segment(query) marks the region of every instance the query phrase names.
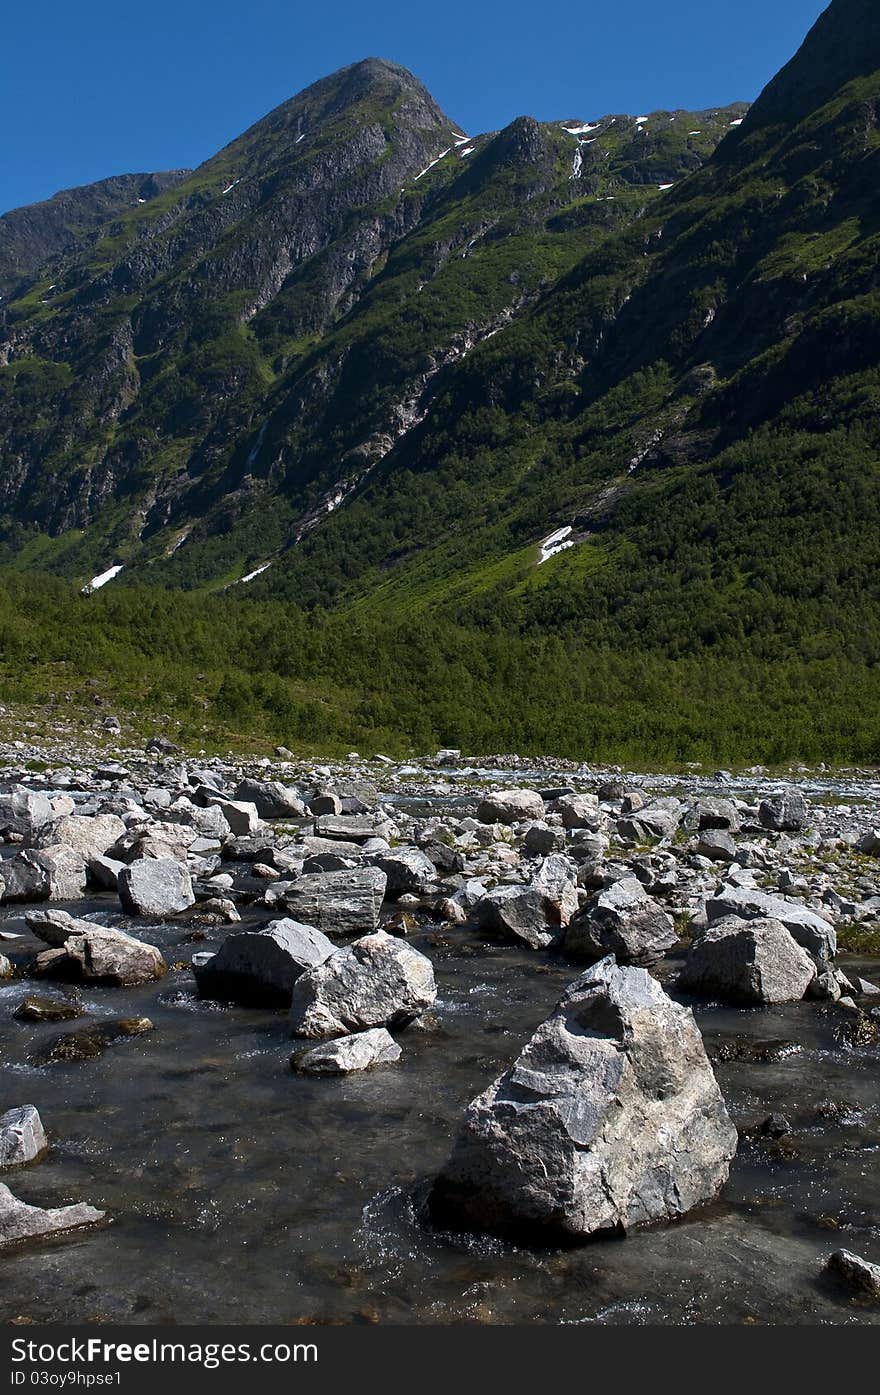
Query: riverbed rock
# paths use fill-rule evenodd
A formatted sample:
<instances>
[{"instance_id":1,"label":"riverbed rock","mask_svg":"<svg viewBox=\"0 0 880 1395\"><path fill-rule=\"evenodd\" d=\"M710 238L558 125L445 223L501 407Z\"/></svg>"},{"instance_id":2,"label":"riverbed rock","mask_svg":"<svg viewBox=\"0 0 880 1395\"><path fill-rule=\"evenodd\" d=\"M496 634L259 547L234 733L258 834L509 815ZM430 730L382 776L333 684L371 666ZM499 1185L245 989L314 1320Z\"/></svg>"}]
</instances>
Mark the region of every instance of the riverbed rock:
<instances>
[{"instance_id":1,"label":"riverbed rock","mask_svg":"<svg viewBox=\"0 0 880 1395\"><path fill-rule=\"evenodd\" d=\"M818 961L826 961L834 957L837 951L837 938L834 926L819 914L802 905L754 888L727 883L707 902L706 912L710 924L733 915L745 920L770 919L781 922L794 939Z\"/></svg>"},{"instance_id":2,"label":"riverbed rock","mask_svg":"<svg viewBox=\"0 0 880 1395\"><path fill-rule=\"evenodd\" d=\"M234 801L254 805L260 820L281 821L306 817L306 807L297 790L278 781L264 781L253 779L243 779L234 790Z\"/></svg>"},{"instance_id":3,"label":"riverbed rock","mask_svg":"<svg viewBox=\"0 0 880 1395\"><path fill-rule=\"evenodd\" d=\"M602 827L603 818L596 795L579 795L575 794L561 797L554 802L554 812L560 815L564 828L570 830L582 828L597 831Z\"/></svg>"},{"instance_id":4,"label":"riverbed rock","mask_svg":"<svg viewBox=\"0 0 880 1395\"><path fill-rule=\"evenodd\" d=\"M640 1225L674 1219L716 1196L726 1180L738 1141L691 1012L672 1001L644 969L617 966L610 956L576 980L551 1016L539 1028L512 1067L469 1105L451 1156L434 1185L429 1204L433 1220L443 1226L512 1235L585 1238L602 1233L624 1233Z\"/></svg>"},{"instance_id":5,"label":"riverbed rock","mask_svg":"<svg viewBox=\"0 0 880 1395\"><path fill-rule=\"evenodd\" d=\"M759 821L767 829L778 832L797 832L804 828L808 817L808 807L803 795L796 789L786 789L770 796L761 801L758 812Z\"/></svg>"},{"instance_id":6,"label":"riverbed rock","mask_svg":"<svg viewBox=\"0 0 880 1395\"><path fill-rule=\"evenodd\" d=\"M437 869L426 853L416 848L400 847L376 858L375 865L385 873L387 880L386 894L391 898L410 893L421 896L430 892L437 884Z\"/></svg>"},{"instance_id":7,"label":"riverbed rock","mask_svg":"<svg viewBox=\"0 0 880 1395\"><path fill-rule=\"evenodd\" d=\"M514 942L521 941L533 949L545 949L558 940L561 932L559 912L539 889L523 884L502 885L487 893L474 908L473 918L481 929L490 935Z\"/></svg>"},{"instance_id":8,"label":"riverbed rock","mask_svg":"<svg viewBox=\"0 0 880 1395\"><path fill-rule=\"evenodd\" d=\"M98 1058L111 1046L154 1030L154 1025L148 1017L138 1017L105 1021L94 1023L70 1033L64 1034L36 1052L32 1058L34 1063L42 1066L63 1063L74 1063Z\"/></svg>"},{"instance_id":9,"label":"riverbed rock","mask_svg":"<svg viewBox=\"0 0 880 1395\"><path fill-rule=\"evenodd\" d=\"M107 983L116 986L132 986L161 979L168 969L161 951L157 947L117 929L73 917L64 911L31 912L26 918L29 927L38 938L63 953L52 963L52 971L67 974L73 971L85 981Z\"/></svg>"},{"instance_id":10,"label":"riverbed rock","mask_svg":"<svg viewBox=\"0 0 880 1395\"><path fill-rule=\"evenodd\" d=\"M118 885L120 900L126 914L160 919L177 914L193 905L195 901L191 878L186 868L173 858L149 858L135 861L119 872Z\"/></svg>"},{"instance_id":11,"label":"riverbed rock","mask_svg":"<svg viewBox=\"0 0 880 1395\"><path fill-rule=\"evenodd\" d=\"M402 940L380 930L360 939L302 975L295 982L292 995L291 1026L296 1035L320 1038L335 1037L377 1026L404 1026L433 1005L437 991L431 961Z\"/></svg>"},{"instance_id":12,"label":"riverbed rock","mask_svg":"<svg viewBox=\"0 0 880 1395\"><path fill-rule=\"evenodd\" d=\"M509 825L530 820L543 820L545 813L545 804L540 794L535 791L526 789L498 790L482 799L477 810L477 818L481 823L489 825L496 823Z\"/></svg>"},{"instance_id":13,"label":"riverbed rock","mask_svg":"<svg viewBox=\"0 0 880 1395\"><path fill-rule=\"evenodd\" d=\"M73 850L85 865L93 857L101 856L126 833L126 827L121 818L111 813L91 816L73 814L62 817L42 830L40 836L40 846L63 845Z\"/></svg>"},{"instance_id":14,"label":"riverbed rock","mask_svg":"<svg viewBox=\"0 0 880 1395\"><path fill-rule=\"evenodd\" d=\"M731 863L737 859L737 846L730 833L718 828L708 828L700 834L697 849L698 856L704 857L713 862L726 863Z\"/></svg>"},{"instance_id":15,"label":"riverbed rock","mask_svg":"<svg viewBox=\"0 0 880 1395\"><path fill-rule=\"evenodd\" d=\"M23 1240L67 1231L95 1223L103 1219L105 1213L85 1204L79 1204L50 1209L46 1209L26 1204L15 1197L6 1185L0 1183L0 1247Z\"/></svg>"},{"instance_id":16,"label":"riverbed rock","mask_svg":"<svg viewBox=\"0 0 880 1395\"><path fill-rule=\"evenodd\" d=\"M33 791L22 785L15 785L10 791L0 794L0 831L18 833L26 838L33 838L42 827L51 822L55 816L51 802L47 795L40 791Z\"/></svg>"},{"instance_id":17,"label":"riverbed rock","mask_svg":"<svg viewBox=\"0 0 880 1395\"><path fill-rule=\"evenodd\" d=\"M565 953L574 959L601 960L610 954L623 964L649 965L658 961L678 942L672 918L647 892L641 882L629 876L596 893L567 927L564 942Z\"/></svg>"},{"instance_id":18,"label":"riverbed rock","mask_svg":"<svg viewBox=\"0 0 880 1395\"><path fill-rule=\"evenodd\" d=\"M577 886L577 864L568 857L558 854L550 854L533 871L530 883L531 888L539 892L555 914L558 925L564 928L579 910L579 900Z\"/></svg>"},{"instance_id":19,"label":"riverbed rock","mask_svg":"<svg viewBox=\"0 0 880 1395\"><path fill-rule=\"evenodd\" d=\"M693 810L693 821L699 831L714 830L732 833L739 832L741 827L741 819L738 811L732 801L714 796L704 796L696 801Z\"/></svg>"},{"instance_id":20,"label":"riverbed rock","mask_svg":"<svg viewBox=\"0 0 880 1395\"><path fill-rule=\"evenodd\" d=\"M846 1283L849 1289L880 1302L880 1266L844 1249L839 1249L830 1256L826 1264L826 1270Z\"/></svg>"},{"instance_id":21,"label":"riverbed rock","mask_svg":"<svg viewBox=\"0 0 880 1395\"><path fill-rule=\"evenodd\" d=\"M387 884L386 874L377 867L360 867L354 869L305 875L286 887L282 899L283 906L299 921L314 926L329 935L365 934L376 929Z\"/></svg>"},{"instance_id":22,"label":"riverbed rock","mask_svg":"<svg viewBox=\"0 0 880 1395\"><path fill-rule=\"evenodd\" d=\"M39 995L28 995L18 1006L12 1014L16 1020L44 1023L72 1020L82 1015L82 1010L77 1003L69 1000Z\"/></svg>"},{"instance_id":23,"label":"riverbed rock","mask_svg":"<svg viewBox=\"0 0 880 1395\"><path fill-rule=\"evenodd\" d=\"M810 955L793 938L781 922L771 919L743 921L734 917L714 923L691 947L678 981L680 987L699 994L705 994L735 1003L766 1004L801 1001L816 977L816 967Z\"/></svg>"},{"instance_id":24,"label":"riverbed rock","mask_svg":"<svg viewBox=\"0 0 880 1395\"><path fill-rule=\"evenodd\" d=\"M0 1169L19 1166L33 1161L43 1153L48 1145L39 1113L32 1104L13 1108L0 1116Z\"/></svg>"},{"instance_id":25,"label":"riverbed rock","mask_svg":"<svg viewBox=\"0 0 880 1395\"><path fill-rule=\"evenodd\" d=\"M321 931L290 919L279 919L257 930L248 930L229 935L216 955L193 965L199 993L202 998L252 1005L290 1007L293 984L302 973L322 963L336 951L336 947Z\"/></svg>"},{"instance_id":26,"label":"riverbed rock","mask_svg":"<svg viewBox=\"0 0 880 1395\"><path fill-rule=\"evenodd\" d=\"M295 1053L291 1063L294 1069L301 1073L320 1075L336 1075L365 1070L377 1065L394 1063L401 1058L401 1048L383 1026L322 1043L303 1052Z\"/></svg>"}]
</instances>

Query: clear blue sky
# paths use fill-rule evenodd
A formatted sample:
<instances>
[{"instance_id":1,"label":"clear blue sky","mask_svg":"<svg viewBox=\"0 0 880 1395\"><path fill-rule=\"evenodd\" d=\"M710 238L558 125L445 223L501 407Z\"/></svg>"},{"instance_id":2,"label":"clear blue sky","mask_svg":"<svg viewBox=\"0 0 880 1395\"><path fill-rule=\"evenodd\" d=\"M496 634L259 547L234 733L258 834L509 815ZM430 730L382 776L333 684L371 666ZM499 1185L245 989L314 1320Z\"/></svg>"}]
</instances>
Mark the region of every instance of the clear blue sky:
<instances>
[{"instance_id":1,"label":"clear blue sky","mask_svg":"<svg viewBox=\"0 0 880 1395\"><path fill-rule=\"evenodd\" d=\"M2 35L0 211L45 197L58 190L113 174L196 165L273 107L334 69L372 54L402 63L422 78L446 112L469 133L498 128L523 112L549 119L676 107L698 108L753 98L798 46L828 0L568 0L505 0L433 0L153 0L136 6L115 0L31 0L4 7Z\"/></svg>"}]
</instances>

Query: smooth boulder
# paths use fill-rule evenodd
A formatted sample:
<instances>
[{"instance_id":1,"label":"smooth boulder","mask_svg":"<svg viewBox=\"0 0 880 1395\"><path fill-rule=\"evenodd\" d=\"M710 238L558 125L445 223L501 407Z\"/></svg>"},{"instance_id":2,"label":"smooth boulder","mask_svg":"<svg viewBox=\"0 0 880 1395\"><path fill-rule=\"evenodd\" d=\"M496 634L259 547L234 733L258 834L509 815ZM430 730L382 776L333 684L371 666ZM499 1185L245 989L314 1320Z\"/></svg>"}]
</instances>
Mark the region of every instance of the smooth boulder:
<instances>
[{"instance_id":1,"label":"smooth boulder","mask_svg":"<svg viewBox=\"0 0 880 1395\"><path fill-rule=\"evenodd\" d=\"M602 1233L622 1233L653 1222L673 1220L715 1197L726 1180L738 1141L691 1011L673 1002L644 968L620 967L609 957L576 980L551 1016L539 1028L512 1067L469 1105L451 1156L432 1188L428 1207L436 1224L498 1234L585 1238Z\"/></svg>"},{"instance_id":2,"label":"smooth boulder","mask_svg":"<svg viewBox=\"0 0 880 1395\"><path fill-rule=\"evenodd\" d=\"M514 789L495 792L484 797L477 809L477 818L480 822L488 825L499 823L507 825L532 820L543 820L545 813L545 804L540 794L535 791L526 789Z\"/></svg>"},{"instance_id":3,"label":"smooth boulder","mask_svg":"<svg viewBox=\"0 0 880 1395\"><path fill-rule=\"evenodd\" d=\"M318 1038L336 1037L378 1026L405 1026L433 1005L437 993L432 962L405 942L380 930L358 940L299 977L292 988L291 1027L296 1035Z\"/></svg>"}]
</instances>

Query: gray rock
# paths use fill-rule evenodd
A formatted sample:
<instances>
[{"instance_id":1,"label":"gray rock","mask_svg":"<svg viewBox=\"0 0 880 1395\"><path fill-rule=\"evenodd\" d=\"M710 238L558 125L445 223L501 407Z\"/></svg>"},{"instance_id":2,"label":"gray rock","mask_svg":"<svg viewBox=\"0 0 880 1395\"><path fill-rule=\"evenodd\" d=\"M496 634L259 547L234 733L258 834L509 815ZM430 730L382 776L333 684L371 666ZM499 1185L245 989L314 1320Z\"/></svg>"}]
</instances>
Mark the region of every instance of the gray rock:
<instances>
[{"instance_id":1,"label":"gray rock","mask_svg":"<svg viewBox=\"0 0 880 1395\"><path fill-rule=\"evenodd\" d=\"M598 798L594 795L569 795L555 801L554 811L561 815L563 826L569 830L581 828L597 831L602 827L603 816L599 809Z\"/></svg>"},{"instance_id":2,"label":"gray rock","mask_svg":"<svg viewBox=\"0 0 880 1395\"><path fill-rule=\"evenodd\" d=\"M714 862L730 863L736 860L737 852L736 843L729 833L723 830L715 828L711 828L701 833L697 848L697 855Z\"/></svg>"},{"instance_id":3,"label":"gray rock","mask_svg":"<svg viewBox=\"0 0 880 1395\"><path fill-rule=\"evenodd\" d=\"M857 849L864 854L872 856L880 856L880 830L876 829L871 829L862 836L857 845Z\"/></svg>"},{"instance_id":4,"label":"gray rock","mask_svg":"<svg viewBox=\"0 0 880 1395\"><path fill-rule=\"evenodd\" d=\"M84 1204L80 1204L52 1209L45 1209L27 1204L15 1198L7 1186L0 1184L0 1246L31 1238L67 1231L100 1221L106 1214Z\"/></svg>"},{"instance_id":5,"label":"gray rock","mask_svg":"<svg viewBox=\"0 0 880 1395\"><path fill-rule=\"evenodd\" d=\"M234 800L255 806L258 816L265 820L281 820L302 818L306 817L306 809L297 789L286 786L279 781L263 781L252 779L243 779L234 791Z\"/></svg>"},{"instance_id":6,"label":"gray rock","mask_svg":"<svg viewBox=\"0 0 880 1395\"><path fill-rule=\"evenodd\" d=\"M431 1007L436 997L436 986L431 961L402 940L379 930L338 951L322 964L300 976L295 982L292 995L291 1026L296 1035L320 1038L340 1036L366 1028L405 1025Z\"/></svg>"},{"instance_id":7,"label":"gray rock","mask_svg":"<svg viewBox=\"0 0 880 1395\"><path fill-rule=\"evenodd\" d=\"M119 873L118 884L120 900L127 914L161 919L188 909L195 901L191 879L187 869L173 858L139 860L126 867Z\"/></svg>"},{"instance_id":8,"label":"gray rock","mask_svg":"<svg viewBox=\"0 0 880 1395\"><path fill-rule=\"evenodd\" d=\"M52 962L53 972L68 972L74 969L85 982L103 982L118 986L132 986L161 979L167 971L166 961L158 948L118 930L71 917L62 912L34 912L27 917L28 924L35 934L46 943L65 953Z\"/></svg>"},{"instance_id":9,"label":"gray rock","mask_svg":"<svg viewBox=\"0 0 880 1395\"><path fill-rule=\"evenodd\" d=\"M0 954L0 981L10 978L14 975L14 966L6 955Z\"/></svg>"},{"instance_id":10,"label":"gray rock","mask_svg":"<svg viewBox=\"0 0 880 1395\"><path fill-rule=\"evenodd\" d=\"M73 850L85 865L91 858L101 856L126 833L126 827L122 820L113 813L91 816L73 814L60 818L40 831L40 845L44 847L61 844Z\"/></svg>"},{"instance_id":11,"label":"gray rock","mask_svg":"<svg viewBox=\"0 0 880 1395\"><path fill-rule=\"evenodd\" d=\"M45 825L53 821L55 814L50 799L43 792L29 790L26 786L16 785L7 793L0 794L0 829L20 834L28 838L32 837Z\"/></svg>"},{"instance_id":12,"label":"gray rock","mask_svg":"<svg viewBox=\"0 0 880 1395\"><path fill-rule=\"evenodd\" d=\"M738 812L732 801L707 795L696 802L693 812L696 825L699 831L710 830L719 830L729 832L738 832L741 827L741 820Z\"/></svg>"},{"instance_id":13,"label":"gray rock","mask_svg":"<svg viewBox=\"0 0 880 1395\"><path fill-rule=\"evenodd\" d=\"M376 858L376 865L385 873L387 880L386 894L391 898L411 892L418 896L426 895L437 884L437 869L425 852L415 848L400 847Z\"/></svg>"},{"instance_id":14,"label":"gray rock","mask_svg":"<svg viewBox=\"0 0 880 1395\"><path fill-rule=\"evenodd\" d=\"M246 836L256 833L260 827L260 818L256 806L250 802L231 800L220 797L214 797L209 800L208 807L218 809L223 816L231 832L237 836Z\"/></svg>"},{"instance_id":15,"label":"gray rock","mask_svg":"<svg viewBox=\"0 0 880 1395\"><path fill-rule=\"evenodd\" d=\"M808 806L802 794L796 789L785 789L761 801L758 812L759 821L767 829L779 832L798 832L805 826L808 816Z\"/></svg>"},{"instance_id":16,"label":"gray rock","mask_svg":"<svg viewBox=\"0 0 880 1395\"><path fill-rule=\"evenodd\" d=\"M205 960L193 961L193 967L200 996L204 998L270 1006L289 1007L294 982L304 972L322 963L335 952L335 947L319 930L289 919L283 919L271 923L258 930L235 933L228 936L218 953Z\"/></svg>"},{"instance_id":17,"label":"gray rock","mask_svg":"<svg viewBox=\"0 0 880 1395\"><path fill-rule=\"evenodd\" d=\"M880 1265L874 1264L847 1250L841 1249L832 1253L826 1264L826 1270L836 1277L841 1279L853 1290L875 1300L880 1300Z\"/></svg>"},{"instance_id":18,"label":"gray rock","mask_svg":"<svg viewBox=\"0 0 880 1395\"><path fill-rule=\"evenodd\" d=\"M781 922L797 942L818 960L832 959L838 950L835 928L818 914L801 905L753 888L726 884L706 905L709 924L733 915L745 920L772 919Z\"/></svg>"},{"instance_id":19,"label":"gray rock","mask_svg":"<svg viewBox=\"0 0 880 1395\"><path fill-rule=\"evenodd\" d=\"M577 887L577 866L570 858L557 854L550 854L533 872L530 883L531 887L540 893L553 909L559 926L566 927L579 908Z\"/></svg>"},{"instance_id":20,"label":"gray rock","mask_svg":"<svg viewBox=\"0 0 880 1395\"><path fill-rule=\"evenodd\" d=\"M648 894L642 884L632 876L614 883L593 896L582 911L572 920L565 933L564 946L566 954L575 959L600 960L611 954L621 963L647 965L658 961L678 942L672 919Z\"/></svg>"},{"instance_id":21,"label":"gray rock","mask_svg":"<svg viewBox=\"0 0 880 1395\"><path fill-rule=\"evenodd\" d=\"M733 918L717 922L691 946L678 982L680 987L736 1003L765 1004L801 1001L817 975L814 962L780 922L770 919L745 921Z\"/></svg>"},{"instance_id":22,"label":"gray rock","mask_svg":"<svg viewBox=\"0 0 880 1395\"><path fill-rule=\"evenodd\" d=\"M559 850L565 846L565 837L561 828L552 827L541 819L531 825L527 831L523 842L523 846L527 852L540 856L544 856Z\"/></svg>"},{"instance_id":23,"label":"gray rock","mask_svg":"<svg viewBox=\"0 0 880 1395\"><path fill-rule=\"evenodd\" d=\"M561 932L559 912L539 889L521 884L499 886L487 893L474 908L473 919L485 932L509 941L521 941L533 949L543 949L558 941Z\"/></svg>"},{"instance_id":24,"label":"gray rock","mask_svg":"<svg viewBox=\"0 0 880 1395\"><path fill-rule=\"evenodd\" d=\"M317 836L331 840L356 844L363 844L376 837L385 837L388 827L388 823L371 815L355 814L349 815L343 814L338 816L326 815L316 818L315 831Z\"/></svg>"},{"instance_id":25,"label":"gray rock","mask_svg":"<svg viewBox=\"0 0 880 1395\"><path fill-rule=\"evenodd\" d=\"M293 1068L302 1073L321 1075L336 1075L365 1070L377 1065L393 1063L401 1058L401 1048L383 1026L319 1044L302 1053L296 1053L292 1060Z\"/></svg>"},{"instance_id":26,"label":"gray rock","mask_svg":"<svg viewBox=\"0 0 880 1395\"><path fill-rule=\"evenodd\" d=\"M105 855L90 859L88 866L88 872L94 884L99 887L107 890L118 891L118 878L125 864Z\"/></svg>"},{"instance_id":27,"label":"gray rock","mask_svg":"<svg viewBox=\"0 0 880 1395\"><path fill-rule=\"evenodd\" d=\"M452 1154L434 1186L429 1203L433 1219L443 1225L507 1234L527 1233L584 1238L602 1232L625 1232L640 1225L674 1219L715 1197L727 1178L737 1139L690 1010L672 1002L645 970L619 967L609 957L576 980L549 1019L538 1030L511 1068L470 1105Z\"/></svg>"},{"instance_id":28,"label":"gray rock","mask_svg":"<svg viewBox=\"0 0 880 1395\"><path fill-rule=\"evenodd\" d=\"M328 935L362 934L376 929L387 884L385 873L377 867L362 867L350 871L344 870L304 876L286 888L282 900L284 907L300 921L315 926Z\"/></svg>"},{"instance_id":29,"label":"gray rock","mask_svg":"<svg viewBox=\"0 0 880 1395\"><path fill-rule=\"evenodd\" d=\"M38 1111L32 1104L7 1110L0 1118L0 1168L14 1167L34 1161L47 1147L47 1140Z\"/></svg>"},{"instance_id":30,"label":"gray rock","mask_svg":"<svg viewBox=\"0 0 880 1395\"><path fill-rule=\"evenodd\" d=\"M545 812L544 801L536 791L525 789L514 789L495 792L484 797L477 810L477 819L484 824L500 823L508 825L522 821L543 819Z\"/></svg>"}]
</instances>

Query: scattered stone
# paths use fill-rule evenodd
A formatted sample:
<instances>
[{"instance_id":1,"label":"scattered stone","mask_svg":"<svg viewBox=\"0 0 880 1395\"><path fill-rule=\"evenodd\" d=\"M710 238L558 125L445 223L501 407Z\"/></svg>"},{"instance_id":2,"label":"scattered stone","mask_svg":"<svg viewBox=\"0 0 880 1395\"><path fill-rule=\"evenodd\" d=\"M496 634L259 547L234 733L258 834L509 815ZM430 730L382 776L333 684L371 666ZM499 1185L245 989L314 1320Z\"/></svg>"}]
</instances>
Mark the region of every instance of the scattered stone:
<instances>
[{"instance_id":1,"label":"scattered stone","mask_svg":"<svg viewBox=\"0 0 880 1395\"><path fill-rule=\"evenodd\" d=\"M27 1105L11 1109L0 1116L0 1169L20 1166L33 1161L43 1153L48 1146L46 1137L38 1111L33 1105Z\"/></svg>"},{"instance_id":2,"label":"scattered stone","mask_svg":"<svg viewBox=\"0 0 880 1395\"><path fill-rule=\"evenodd\" d=\"M74 1020L83 1014L79 1005L69 1000L53 998L39 995L29 995L21 1002L12 1015L16 1020L42 1023Z\"/></svg>"},{"instance_id":3,"label":"scattered stone","mask_svg":"<svg viewBox=\"0 0 880 1395\"><path fill-rule=\"evenodd\" d=\"M834 1252L829 1258L826 1264L826 1271L845 1282L853 1291L880 1302L880 1265L874 1264L843 1248Z\"/></svg>"},{"instance_id":4,"label":"scattered stone","mask_svg":"<svg viewBox=\"0 0 880 1395\"><path fill-rule=\"evenodd\" d=\"M536 791L525 789L513 789L495 792L482 800L477 811L477 819L485 825L497 823L508 825L531 819L543 820L545 812L544 801Z\"/></svg>"},{"instance_id":5,"label":"scattered stone","mask_svg":"<svg viewBox=\"0 0 880 1395\"><path fill-rule=\"evenodd\" d=\"M787 789L761 801L758 812L759 821L767 829L778 832L797 832L804 828L808 817L808 806L802 794L796 789Z\"/></svg>"},{"instance_id":6,"label":"scattered stone","mask_svg":"<svg viewBox=\"0 0 880 1395\"><path fill-rule=\"evenodd\" d=\"M344 1074L365 1070L377 1065L396 1062L401 1056L401 1048L383 1026L326 1042L294 1055L291 1062L294 1069L305 1074L330 1075Z\"/></svg>"},{"instance_id":7,"label":"scattered stone","mask_svg":"<svg viewBox=\"0 0 880 1395\"><path fill-rule=\"evenodd\" d=\"M287 786L278 781L262 781L251 779L245 779L239 783L234 792L234 801L254 806L260 819L281 821L306 817L306 808L297 790Z\"/></svg>"},{"instance_id":8,"label":"scattered stone","mask_svg":"<svg viewBox=\"0 0 880 1395\"><path fill-rule=\"evenodd\" d=\"M288 918L270 923L259 930L239 932L228 936L218 954L192 962L200 997L222 1001L232 1001L248 1005L290 1007L293 984L302 973L322 963L335 952L335 946L318 930Z\"/></svg>"},{"instance_id":9,"label":"scattered stone","mask_svg":"<svg viewBox=\"0 0 880 1395\"><path fill-rule=\"evenodd\" d=\"M564 948L567 955L576 959L601 960L611 953L620 963L646 965L657 963L678 941L672 918L648 894L641 882L630 876L614 883L591 898L584 909L570 923L565 933Z\"/></svg>"},{"instance_id":10,"label":"scattered stone","mask_svg":"<svg viewBox=\"0 0 880 1395\"><path fill-rule=\"evenodd\" d=\"M334 1037L377 1026L404 1026L433 1005L437 992L431 961L402 940L393 937L380 930L335 953L322 964L299 976L292 989L291 1028L298 1035L317 1038Z\"/></svg>"},{"instance_id":11,"label":"scattered stone","mask_svg":"<svg viewBox=\"0 0 880 1395\"><path fill-rule=\"evenodd\" d=\"M469 1106L452 1155L433 1187L429 1204L434 1221L442 1225L514 1235L520 1232L584 1238L676 1218L716 1196L726 1179L738 1142L691 1012L672 1001L644 969L620 968L609 957L576 980L549 1019L537 1031L513 1066Z\"/></svg>"},{"instance_id":12,"label":"scattered stone","mask_svg":"<svg viewBox=\"0 0 880 1395\"><path fill-rule=\"evenodd\" d=\"M709 923L735 915L745 920L770 919L781 922L796 941L818 960L827 961L835 956L837 949L837 939L834 927L820 915L804 906L753 888L726 884L706 905Z\"/></svg>"},{"instance_id":13,"label":"scattered stone","mask_svg":"<svg viewBox=\"0 0 880 1395\"><path fill-rule=\"evenodd\" d=\"M386 874L378 867L366 867L303 876L286 888L282 899L284 907L300 921L314 926L329 935L344 935L369 933L377 928L387 883Z\"/></svg>"},{"instance_id":14,"label":"scattered stone","mask_svg":"<svg viewBox=\"0 0 880 1395\"><path fill-rule=\"evenodd\" d=\"M193 905L195 901L191 878L186 868L172 858L140 859L119 872L118 884L120 900L126 914L160 919L178 914Z\"/></svg>"},{"instance_id":15,"label":"scattered stone","mask_svg":"<svg viewBox=\"0 0 880 1395\"><path fill-rule=\"evenodd\" d=\"M26 1204L15 1197L6 1185L0 1184L0 1246L45 1235L60 1233L98 1222L104 1218L105 1213L85 1204L79 1204L53 1209L46 1209Z\"/></svg>"},{"instance_id":16,"label":"scattered stone","mask_svg":"<svg viewBox=\"0 0 880 1395\"><path fill-rule=\"evenodd\" d=\"M744 1004L766 1004L801 1001L816 976L815 964L809 955L793 938L780 922L770 919L745 921L731 917L715 923L691 947L678 981L679 986L690 991Z\"/></svg>"},{"instance_id":17,"label":"scattered stone","mask_svg":"<svg viewBox=\"0 0 880 1395\"><path fill-rule=\"evenodd\" d=\"M426 853L416 848L401 847L375 859L376 864L387 877L386 893L390 898L410 893L420 896L429 893L437 884L437 869Z\"/></svg>"}]
</instances>

